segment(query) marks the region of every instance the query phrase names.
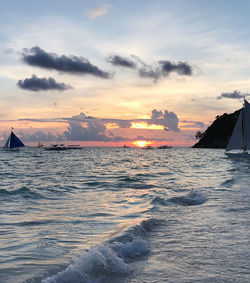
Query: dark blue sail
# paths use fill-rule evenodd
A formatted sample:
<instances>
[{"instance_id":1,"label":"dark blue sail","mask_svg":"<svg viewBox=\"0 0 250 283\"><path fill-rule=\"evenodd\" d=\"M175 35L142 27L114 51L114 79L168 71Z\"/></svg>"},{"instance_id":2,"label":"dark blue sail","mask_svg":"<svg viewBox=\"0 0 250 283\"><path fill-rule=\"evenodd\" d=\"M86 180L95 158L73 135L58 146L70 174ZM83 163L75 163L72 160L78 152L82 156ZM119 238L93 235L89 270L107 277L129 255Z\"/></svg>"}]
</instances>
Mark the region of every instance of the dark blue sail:
<instances>
[{"instance_id":1,"label":"dark blue sail","mask_svg":"<svg viewBox=\"0 0 250 283\"><path fill-rule=\"evenodd\" d=\"M11 133L10 144L10 148L23 147L25 146L19 138L12 132Z\"/></svg>"},{"instance_id":2,"label":"dark blue sail","mask_svg":"<svg viewBox=\"0 0 250 283\"><path fill-rule=\"evenodd\" d=\"M4 146L5 149L11 149L20 147L24 147L25 146L19 138L11 131L11 133Z\"/></svg>"}]
</instances>

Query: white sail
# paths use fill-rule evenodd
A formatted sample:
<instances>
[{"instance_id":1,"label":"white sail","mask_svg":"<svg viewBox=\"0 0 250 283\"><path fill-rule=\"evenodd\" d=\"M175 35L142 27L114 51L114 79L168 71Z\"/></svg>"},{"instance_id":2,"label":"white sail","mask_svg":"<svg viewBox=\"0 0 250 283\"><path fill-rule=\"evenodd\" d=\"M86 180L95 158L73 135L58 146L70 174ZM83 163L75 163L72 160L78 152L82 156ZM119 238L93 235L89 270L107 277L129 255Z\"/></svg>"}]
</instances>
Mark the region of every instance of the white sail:
<instances>
[{"instance_id":1,"label":"white sail","mask_svg":"<svg viewBox=\"0 0 250 283\"><path fill-rule=\"evenodd\" d=\"M4 146L5 149L9 148L10 146L11 135L10 135L7 140Z\"/></svg>"},{"instance_id":2,"label":"white sail","mask_svg":"<svg viewBox=\"0 0 250 283\"><path fill-rule=\"evenodd\" d=\"M245 99L245 109L244 107L245 113L244 113L245 115L245 134L246 146L246 150L250 150L250 105Z\"/></svg>"},{"instance_id":3,"label":"white sail","mask_svg":"<svg viewBox=\"0 0 250 283\"><path fill-rule=\"evenodd\" d=\"M244 106L239 115L233 131L230 139L227 146L226 151L233 150L237 150L242 149L244 152L250 149L250 105L244 98Z\"/></svg>"},{"instance_id":4,"label":"white sail","mask_svg":"<svg viewBox=\"0 0 250 283\"><path fill-rule=\"evenodd\" d=\"M242 114L243 110L241 110L239 115L237 121L230 139L227 146L226 151L238 149L242 149L243 145L243 140L242 123Z\"/></svg>"}]
</instances>

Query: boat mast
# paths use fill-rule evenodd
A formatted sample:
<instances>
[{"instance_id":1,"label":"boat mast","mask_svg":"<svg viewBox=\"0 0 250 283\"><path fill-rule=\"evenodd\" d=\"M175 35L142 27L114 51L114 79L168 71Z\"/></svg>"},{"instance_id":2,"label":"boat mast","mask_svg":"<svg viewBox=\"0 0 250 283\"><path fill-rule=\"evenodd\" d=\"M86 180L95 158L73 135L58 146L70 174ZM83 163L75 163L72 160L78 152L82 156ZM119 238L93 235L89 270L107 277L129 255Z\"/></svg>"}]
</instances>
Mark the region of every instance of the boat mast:
<instances>
[{"instance_id":1,"label":"boat mast","mask_svg":"<svg viewBox=\"0 0 250 283\"><path fill-rule=\"evenodd\" d=\"M12 125L10 133L10 137L8 147L9 149L11 145L12 135L12 130L14 129Z\"/></svg>"},{"instance_id":2,"label":"boat mast","mask_svg":"<svg viewBox=\"0 0 250 283\"><path fill-rule=\"evenodd\" d=\"M242 127L243 143L243 152L245 153L247 152L247 148L246 133L246 128L245 113L246 101L244 96L244 102L242 112Z\"/></svg>"}]
</instances>

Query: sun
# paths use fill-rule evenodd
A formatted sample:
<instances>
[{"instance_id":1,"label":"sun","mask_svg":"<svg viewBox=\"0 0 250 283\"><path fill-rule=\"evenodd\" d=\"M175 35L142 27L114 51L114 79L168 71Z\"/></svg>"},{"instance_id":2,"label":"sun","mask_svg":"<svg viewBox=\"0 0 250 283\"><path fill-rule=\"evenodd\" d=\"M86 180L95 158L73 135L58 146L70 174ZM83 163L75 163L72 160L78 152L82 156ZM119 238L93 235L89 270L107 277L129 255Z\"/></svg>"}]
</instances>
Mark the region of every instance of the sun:
<instances>
[{"instance_id":1,"label":"sun","mask_svg":"<svg viewBox=\"0 0 250 283\"><path fill-rule=\"evenodd\" d=\"M139 141L135 141L132 143L136 146L140 147L144 147L148 145L152 144L152 142L143 140L137 140Z\"/></svg>"}]
</instances>

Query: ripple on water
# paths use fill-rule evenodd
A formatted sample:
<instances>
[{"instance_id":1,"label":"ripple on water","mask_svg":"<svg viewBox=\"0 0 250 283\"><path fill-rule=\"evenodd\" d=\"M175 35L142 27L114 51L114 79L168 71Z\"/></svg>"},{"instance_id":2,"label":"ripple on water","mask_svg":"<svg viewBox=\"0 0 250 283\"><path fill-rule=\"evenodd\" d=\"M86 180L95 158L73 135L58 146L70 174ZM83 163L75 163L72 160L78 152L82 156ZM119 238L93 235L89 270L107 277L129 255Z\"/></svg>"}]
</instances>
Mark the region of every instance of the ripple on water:
<instances>
[{"instance_id":1,"label":"ripple on water","mask_svg":"<svg viewBox=\"0 0 250 283\"><path fill-rule=\"evenodd\" d=\"M26 149L18 154L2 154L1 158L0 186L1 254L4 264L0 266L0 277L3 282L42 282L86 282L125 282L128 276L130 281L151 282L165 282L167 277L170 282L191 281L204 282L213 275L214 281L227 279L243 273L243 267L249 267L248 245L249 233L249 179L249 163L222 158L225 152L219 150L171 149L167 151L151 151L98 148L85 148L81 151L55 153L34 149ZM159 216L165 221L165 225L154 226ZM30 262L29 255L36 255L36 262ZM148 217L152 218L137 225L134 224ZM238 282L249 282L249 274L245 279ZM188 207L204 205L200 207Z\"/></svg>"},{"instance_id":2,"label":"ripple on water","mask_svg":"<svg viewBox=\"0 0 250 283\"><path fill-rule=\"evenodd\" d=\"M185 206L189 206L200 205L206 202L206 198L198 192L192 191L186 195L173 197L166 199L156 196L151 202L151 204L158 205L156 204L162 205L166 205L175 204Z\"/></svg>"},{"instance_id":3,"label":"ripple on water","mask_svg":"<svg viewBox=\"0 0 250 283\"><path fill-rule=\"evenodd\" d=\"M18 197L18 196L23 198L38 199L42 198L42 195L26 187L21 187L21 188L14 190L12 190L0 189L0 196L11 196Z\"/></svg>"}]
</instances>

